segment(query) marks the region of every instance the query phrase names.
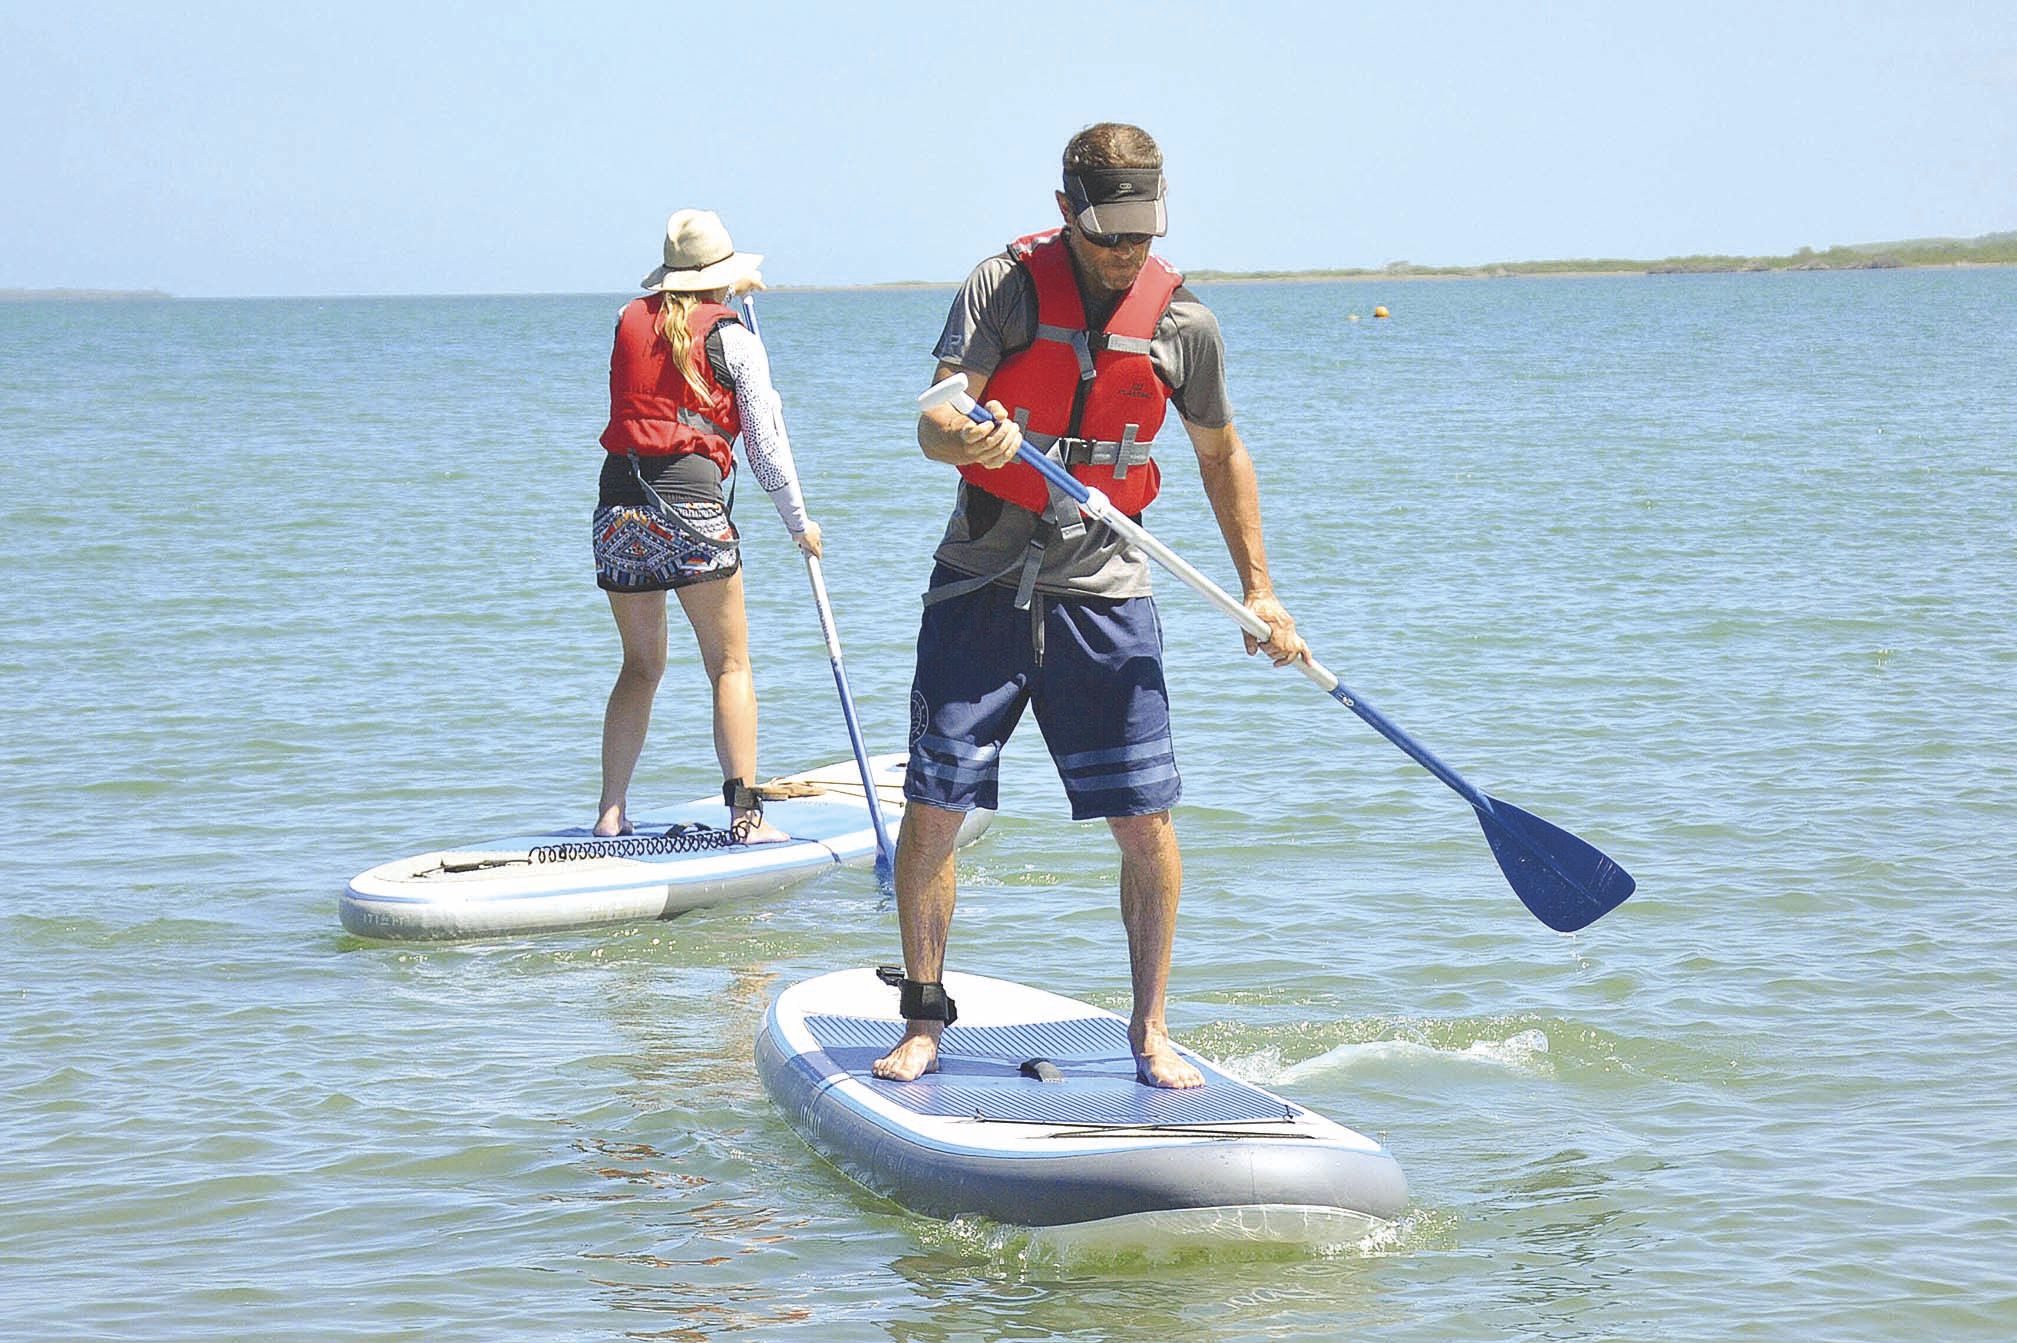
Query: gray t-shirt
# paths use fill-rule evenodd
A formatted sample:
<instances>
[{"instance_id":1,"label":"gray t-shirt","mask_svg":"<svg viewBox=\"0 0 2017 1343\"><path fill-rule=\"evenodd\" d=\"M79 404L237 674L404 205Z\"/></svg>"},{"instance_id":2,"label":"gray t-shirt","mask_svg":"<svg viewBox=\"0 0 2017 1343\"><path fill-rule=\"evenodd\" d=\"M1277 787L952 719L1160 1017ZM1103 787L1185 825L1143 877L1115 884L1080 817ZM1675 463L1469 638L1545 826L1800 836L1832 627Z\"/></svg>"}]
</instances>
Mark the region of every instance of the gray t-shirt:
<instances>
[{"instance_id":1,"label":"gray t-shirt","mask_svg":"<svg viewBox=\"0 0 2017 1343\"><path fill-rule=\"evenodd\" d=\"M1036 290L1027 270L1005 252L982 261L960 287L933 353L938 362L991 377L1004 358L1034 342L1037 320ZM1183 420L1208 428L1222 428L1233 421L1225 382L1223 342L1216 318L1187 288L1178 287L1150 342L1150 358L1158 376L1173 389L1173 407ZM1000 584L1015 585L1022 558L1041 521L1036 515L962 484L956 506L935 557L950 567L974 576L1001 574ZM1109 528L1091 523L1077 539L1049 535L1035 586L1045 593L1120 598L1150 593L1150 567L1141 552L1125 547ZM1167 421L1156 439L1159 453L1187 444L1180 427ZM1111 312L1087 312L1094 329L1103 327Z\"/></svg>"}]
</instances>

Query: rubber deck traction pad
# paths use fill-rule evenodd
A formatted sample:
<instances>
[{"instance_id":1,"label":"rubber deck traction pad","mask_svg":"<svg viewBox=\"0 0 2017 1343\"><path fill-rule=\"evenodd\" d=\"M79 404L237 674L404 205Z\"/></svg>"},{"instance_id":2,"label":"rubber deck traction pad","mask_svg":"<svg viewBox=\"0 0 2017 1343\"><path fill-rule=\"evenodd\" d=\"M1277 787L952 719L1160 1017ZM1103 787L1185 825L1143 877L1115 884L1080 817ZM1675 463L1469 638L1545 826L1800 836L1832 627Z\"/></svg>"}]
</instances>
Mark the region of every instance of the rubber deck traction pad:
<instances>
[{"instance_id":1,"label":"rubber deck traction pad","mask_svg":"<svg viewBox=\"0 0 2017 1343\"><path fill-rule=\"evenodd\" d=\"M890 1020L813 1014L803 1019L814 1040L836 1066L874 1086L876 1094L921 1115L1056 1125L1204 1125L1283 1119L1300 1111L1201 1062L1206 1085L1177 1091L1148 1086L1137 1080L1125 1022L1107 1016L1000 1026L950 1026L941 1037L940 1071L903 1084L872 1078L869 1066L896 1042L901 1028ZM1064 1083L1045 1083L1019 1073L1020 1064L1029 1058L1049 1058L1064 1072Z\"/></svg>"}]
</instances>

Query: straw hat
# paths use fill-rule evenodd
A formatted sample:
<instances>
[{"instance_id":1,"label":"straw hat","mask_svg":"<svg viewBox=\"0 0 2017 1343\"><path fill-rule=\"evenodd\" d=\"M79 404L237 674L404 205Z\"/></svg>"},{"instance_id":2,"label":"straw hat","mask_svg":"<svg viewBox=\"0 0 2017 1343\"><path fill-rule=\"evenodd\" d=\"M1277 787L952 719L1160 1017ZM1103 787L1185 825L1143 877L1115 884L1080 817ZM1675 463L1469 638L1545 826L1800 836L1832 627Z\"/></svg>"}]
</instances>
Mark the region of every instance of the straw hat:
<instances>
[{"instance_id":1,"label":"straw hat","mask_svg":"<svg viewBox=\"0 0 2017 1343\"><path fill-rule=\"evenodd\" d=\"M685 209L673 213L667 221L662 264L642 279L641 287L647 290L686 292L733 287L740 279L757 278L763 255L737 252L724 225L713 211Z\"/></svg>"}]
</instances>

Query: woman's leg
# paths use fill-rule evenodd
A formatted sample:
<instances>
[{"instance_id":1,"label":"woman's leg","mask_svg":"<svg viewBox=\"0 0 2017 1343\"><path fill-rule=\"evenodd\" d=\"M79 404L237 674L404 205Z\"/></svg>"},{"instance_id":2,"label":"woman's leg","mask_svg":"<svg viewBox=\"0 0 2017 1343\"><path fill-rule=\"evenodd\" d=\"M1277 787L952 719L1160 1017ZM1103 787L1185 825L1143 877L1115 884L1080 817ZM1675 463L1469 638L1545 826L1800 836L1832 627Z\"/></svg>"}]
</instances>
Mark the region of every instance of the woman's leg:
<instances>
[{"instance_id":1,"label":"woman's leg","mask_svg":"<svg viewBox=\"0 0 2017 1343\"><path fill-rule=\"evenodd\" d=\"M622 644L623 664L607 702L602 739L602 787L594 833L601 835L627 834L631 828L625 808L627 792L648 731L655 692L663 674L667 652L667 626L665 593L661 592L607 593Z\"/></svg>"},{"instance_id":2,"label":"woman's leg","mask_svg":"<svg viewBox=\"0 0 2017 1343\"><path fill-rule=\"evenodd\" d=\"M753 784L756 780L757 738L757 705L749 659L742 577L739 571L726 579L702 582L674 590L695 633L707 674L713 687L713 724L716 752L725 779L740 778ZM752 842L786 839L785 833L766 822L749 836ZM731 819L741 821L746 813L736 809Z\"/></svg>"}]
</instances>

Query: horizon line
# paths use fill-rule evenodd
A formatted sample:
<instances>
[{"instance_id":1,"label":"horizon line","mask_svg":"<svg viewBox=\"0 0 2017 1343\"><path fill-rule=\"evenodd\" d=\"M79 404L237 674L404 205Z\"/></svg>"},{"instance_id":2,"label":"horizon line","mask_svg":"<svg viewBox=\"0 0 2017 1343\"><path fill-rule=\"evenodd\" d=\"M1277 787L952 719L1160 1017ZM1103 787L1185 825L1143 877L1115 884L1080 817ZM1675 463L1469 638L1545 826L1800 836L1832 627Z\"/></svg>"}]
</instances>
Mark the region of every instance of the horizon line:
<instances>
[{"instance_id":1,"label":"horizon line","mask_svg":"<svg viewBox=\"0 0 2017 1343\"><path fill-rule=\"evenodd\" d=\"M1439 265L1396 262L1382 268L1324 267L1224 271L1202 266L1185 272L1198 283L1337 282L1439 279L1555 278L1646 273L1678 263L1730 263L1717 266L1700 265L1692 274L1787 269L1743 264L1818 258L1837 253L1870 254L1889 248L1953 247L1961 250L2017 241L2017 230L1996 230L1970 237L1946 236L1833 245L1822 251L1807 246L1791 253L1750 255L1699 253L1652 259L1591 257L1486 262L1473 265ZM183 295L153 287L107 287L64 285L41 287L0 285L0 302L41 301L287 301L401 299L635 297L642 290L416 291L281 294L277 293ZM812 282L774 285L759 293L860 292L913 289L922 290L957 288L960 279L910 279L843 283ZM1958 257L1938 260L1893 262L1893 268L1948 268L1967 263ZM2009 265L2008 260L1978 264ZM1811 269L1854 269L1818 266Z\"/></svg>"}]
</instances>

